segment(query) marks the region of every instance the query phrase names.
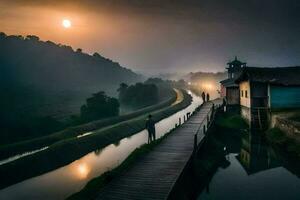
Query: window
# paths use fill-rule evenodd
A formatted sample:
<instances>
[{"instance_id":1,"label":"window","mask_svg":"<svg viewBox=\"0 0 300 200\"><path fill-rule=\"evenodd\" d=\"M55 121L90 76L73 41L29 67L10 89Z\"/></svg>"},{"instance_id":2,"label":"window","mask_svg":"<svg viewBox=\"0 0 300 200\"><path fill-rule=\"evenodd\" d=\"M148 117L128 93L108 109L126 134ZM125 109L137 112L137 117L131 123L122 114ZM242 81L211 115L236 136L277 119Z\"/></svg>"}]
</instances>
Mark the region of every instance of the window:
<instances>
[{"instance_id":1,"label":"window","mask_svg":"<svg viewBox=\"0 0 300 200\"><path fill-rule=\"evenodd\" d=\"M245 98L248 98L248 93L246 89L245 92Z\"/></svg>"},{"instance_id":2,"label":"window","mask_svg":"<svg viewBox=\"0 0 300 200\"><path fill-rule=\"evenodd\" d=\"M241 90L241 97L243 97L243 90Z\"/></svg>"}]
</instances>

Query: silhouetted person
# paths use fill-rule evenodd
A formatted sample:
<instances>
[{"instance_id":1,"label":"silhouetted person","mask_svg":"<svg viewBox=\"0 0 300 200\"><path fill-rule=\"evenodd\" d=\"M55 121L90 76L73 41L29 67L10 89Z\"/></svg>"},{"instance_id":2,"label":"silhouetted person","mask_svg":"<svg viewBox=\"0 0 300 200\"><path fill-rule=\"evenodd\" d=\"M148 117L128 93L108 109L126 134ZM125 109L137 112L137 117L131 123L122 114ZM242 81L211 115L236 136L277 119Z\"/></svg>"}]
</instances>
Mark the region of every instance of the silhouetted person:
<instances>
[{"instance_id":1,"label":"silhouetted person","mask_svg":"<svg viewBox=\"0 0 300 200\"><path fill-rule=\"evenodd\" d=\"M209 93L207 93L206 98L207 102L208 101L210 100L210 96Z\"/></svg>"},{"instance_id":2,"label":"silhouetted person","mask_svg":"<svg viewBox=\"0 0 300 200\"><path fill-rule=\"evenodd\" d=\"M156 136L155 123L152 118L152 115L149 115L147 120L146 123L146 128L148 132L148 143L150 143L156 139Z\"/></svg>"},{"instance_id":3,"label":"silhouetted person","mask_svg":"<svg viewBox=\"0 0 300 200\"><path fill-rule=\"evenodd\" d=\"M201 94L203 101L204 103L205 101L205 94L206 93L202 92L202 96Z\"/></svg>"},{"instance_id":4,"label":"silhouetted person","mask_svg":"<svg viewBox=\"0 0 300 200\"><path fill-rule=\"evenodd\" d=\"M222 105L224 110L222 111L226 112L226 108L227 104L226 98L223 98L223 102Z\"/></svg>"}]
</instances>

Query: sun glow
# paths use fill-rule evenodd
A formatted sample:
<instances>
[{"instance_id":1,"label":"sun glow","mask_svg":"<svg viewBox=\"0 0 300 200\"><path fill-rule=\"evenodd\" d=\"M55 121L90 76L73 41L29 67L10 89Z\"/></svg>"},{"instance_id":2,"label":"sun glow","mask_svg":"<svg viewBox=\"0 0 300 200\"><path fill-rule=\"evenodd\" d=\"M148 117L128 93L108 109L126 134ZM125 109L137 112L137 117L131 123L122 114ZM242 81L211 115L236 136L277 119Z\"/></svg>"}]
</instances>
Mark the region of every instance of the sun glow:
<instances>
[{"instance_id":1,"label":"sun glow","mask_svg":"<svg viewBox=\"0 0 300 200\"><path fill-rule=\"evenodd\" d=\"M85 179L88 175L90 171L89 166L88 168L87 164L83 163L81 165L80 163L77 167L77 174L80 179Z\"/></svg>"},{"instance_id":2,"label":"sun glow","mask_svg":"<svg viewBox=\"0 0 300 200\"><path fill-rule=\"evenodd\" d=\"M70 28L72 25L71 21L67 19L63 19L62 22L62 26L65 28Z\"/></svg>"},{"instance_id":3,"label":"sun glow","mask_svg":"<svg viewBox=\"0 0 300 200\"><path fill-rule=\"evenodd\" d=\"M202 86L203 88L207 90L211 90L215 88L214 87L213 84L209 83L204 83Z\"/></svg>"}]
</instances>

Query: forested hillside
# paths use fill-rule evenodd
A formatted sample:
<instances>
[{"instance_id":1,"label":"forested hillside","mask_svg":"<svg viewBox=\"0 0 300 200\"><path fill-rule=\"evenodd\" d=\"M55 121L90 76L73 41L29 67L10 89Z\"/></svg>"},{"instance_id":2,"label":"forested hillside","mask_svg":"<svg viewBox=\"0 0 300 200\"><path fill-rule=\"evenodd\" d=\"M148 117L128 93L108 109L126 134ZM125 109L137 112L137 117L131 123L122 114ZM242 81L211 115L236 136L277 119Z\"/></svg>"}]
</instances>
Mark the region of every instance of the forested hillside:
<instances>
[{"instance_id":1,"label":"forested hillside","mask_svg":"<svg viewBox=\"0 0 300 200\"><path fill-rule=\"evenodd\" d=\"M48 122L55 123L55 121L51 122L48 117L61 120L68 117L72 114L80 112L80 106L85 103L86 98L99 91L105 91L109 96L117 96L117 89L120 83L124 83L131 84L142 80L142 76L138 75L130 70L123 67L109 59L102 57L98 52L91 55L85 53L80 49L74 50L69 46L54 43L50 41L43 42L36 36L16 36L0 33L0 118L1 122L0 127L0 132L9 134L12 126L16 129L23 130L25 135L24 125L34 122L45 127ZM53 127L50 123L48 126Z\"/></svg>"}]
</instances>

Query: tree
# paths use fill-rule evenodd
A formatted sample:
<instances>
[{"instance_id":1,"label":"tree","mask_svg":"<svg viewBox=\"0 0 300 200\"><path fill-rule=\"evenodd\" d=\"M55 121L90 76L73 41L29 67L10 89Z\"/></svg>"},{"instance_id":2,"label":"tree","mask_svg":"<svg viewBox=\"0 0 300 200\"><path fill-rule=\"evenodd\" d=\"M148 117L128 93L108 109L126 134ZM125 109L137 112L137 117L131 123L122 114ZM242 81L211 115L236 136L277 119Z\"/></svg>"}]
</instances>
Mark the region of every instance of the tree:
<instances>
[{"instance_id":1,"label":"tree","mask_svg":"<svg viewBox=\"0 0 300 200\"><path fill-rule=\"evenodd\" d=\"M117 92L119 92L119 93L118 97L120 102L123 101L124 96L126 91L128 87L129 86L125 83L121 83L118 89L117 88Z\"/></svg>"},{"instance_id":2,"label":"tree","mask_svg":"<svg viewBox=\"0 0 300 200\"><path fill-rule=\"evenodd\" d=\"M110 97L109 97L105 94L106 93L101 91L97 93L96 93L91 97L86 100L86 104L81 107L81 117L83 121L88 121L100 119L109 117L116 116L119 114L119 108L120 106L118 100L114 98Z\"/></svg>"},{"instance_id":3,"label":"tree","mask_svg":"<svg viewBox=\"0 0 300 200\"><path fill-rule=\"evenodd\" d=\"M120 86L118 90L119 94L119 101L124 104L128 106L138 107L142 107L150 105L157 103L159 98L158 89L156 85L152 84L137 83L134 85L129 86L123 83Z\"/></svg>"},{"instance_id":4,"label":"tree","mask_svg":"<svg viewBox=\"0 0 300 200\"><path fill-rule=\"evenodd\" d=\"M4 39L7 35L3 32L0 32L0 39Z\"/></svg>"},{"instance_id":5,"label":"tree","mask_svg":"<svg viewBox=\"0 0 300 200\"><path fill-rule=\"evenodd\" d=\"M92 55L97 58L102 58L102 56L98 53L96 52Z\"/></svg>"},{"instance_id":6,"label":"tree","mask_svg":"<svg viewBox=\"0 0 300 200\"><path fill-rule=\"evenodd\" d=\"M27 35L26 38L28 40L35 41L39 41L39 37L38 37L34 35Z\"/></svg>"}]
</instances>

